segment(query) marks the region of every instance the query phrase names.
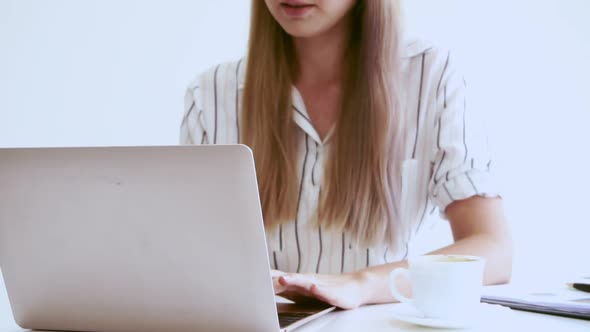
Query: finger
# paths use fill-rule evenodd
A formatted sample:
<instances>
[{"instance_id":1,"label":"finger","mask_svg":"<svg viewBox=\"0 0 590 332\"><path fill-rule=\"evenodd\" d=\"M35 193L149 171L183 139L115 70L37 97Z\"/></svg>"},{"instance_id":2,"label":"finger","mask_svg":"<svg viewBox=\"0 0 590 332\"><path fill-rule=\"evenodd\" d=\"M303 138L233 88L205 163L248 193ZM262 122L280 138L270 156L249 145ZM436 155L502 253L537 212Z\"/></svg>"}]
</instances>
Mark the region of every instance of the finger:
<instances>
[{"instance_id":1,"label":"finger","mask_svg":"<svg viewBox=\"0 0 590 332\"><path fill-rule=\"evenodd\" d=\"M287 291L283 293L280 296L299 304L314 304L321 301L316 298L312 296L310 295L312 294L304 295L301 293L294 291Z\"/></svg>"},{"instance_id":2,"label":"finger","mask_svg":"<svg viewBox=\"0 0 590 332\"><path fill-rule=\"evenodd\" d=\"M273 278L273 287L275 294L280 294L286 291L287 289L287 287L282 285L278 282L278 278Z\"/></svg>"},{"instance_id":3,"label":"finger","mask_svg":"<svg viewBox=\"0 0 590 332\"><path fill-rule=\"evenodd\" d=\"M321 301L332 305L337 306L337 304L324 290L324 289L316 285L313 285L310 289L310 291L311 295Z\"/></svg>"},{"instance_id":4,"label":"finger","mask_svg":"<svg viewBox=\"0 0 590 332\"><path fill-rule=\"evenodd\" d=\"M288 292L297 293L303 296L308 297L313 297L313 296L309 290L305 288L297 286L290 285L288 286L284 286Z\"/></svg>"},{"instance_id":5,"label":"finger","mask_svg":"<svg viewBox=\"0 0 590 332\"><path fill-rule=\"evenodd\" d=\"M275 292L275 296L276 295L280 294L286 291L287 289L286 287L281 285L277 283L273 285L273 288Z\"/></svg>"},{"instance_id":6,"label":"finger","mask_svg":"<svg viewBox=\"0 0 590 332\"><path fill-rule=\"evenodd\" d=\"M287 273L279 278L279 282L284 286L300 287L309 291L315 282L315 278L310 277L299 274L292 275Z\"/></svg>"},{"instance_id":7,"label":"finger","mask_svg":"<svg viewBox=\"0 0 590 332\"><path fill-rule=\"evenodd\" d=\"M315 298L308 296L306 296L296 291L295 291L288 290L280 294L280 296L296 303L307 303L313 300Z\"/></svg>"},{"instance_id":8,"label":"finger","mask_svg":"<svg viewBox=\"0 0 590 332\"><path fill-rule=\"evenodd\" d=\"M287 273L277 270L271 269L271 277L277 277L277 278L281 276L286 274Z\"/></svg>"},{"instance_id":9,"label":"finger","mask_svg":"<svg viewBox=\"0 0 590 332\"><path fill-rule=\"evenodd\" d=\"M273 278L273 286L275 289L275 294L278 294L286 292L295 293L301 294L303 296L310 297L312 296L309 291L309 287L303 287L298 284L289 282L297 279L290 279L288 275L284 274L283 276L279 277Z\"/></svg>"}]
</instances>

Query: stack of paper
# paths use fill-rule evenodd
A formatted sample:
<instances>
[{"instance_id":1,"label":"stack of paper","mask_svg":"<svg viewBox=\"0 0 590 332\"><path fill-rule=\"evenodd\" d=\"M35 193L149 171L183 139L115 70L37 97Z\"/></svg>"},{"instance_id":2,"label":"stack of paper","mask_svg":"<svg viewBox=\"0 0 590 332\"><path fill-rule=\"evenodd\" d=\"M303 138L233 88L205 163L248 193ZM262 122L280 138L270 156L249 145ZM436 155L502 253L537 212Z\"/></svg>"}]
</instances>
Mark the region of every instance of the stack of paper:
<instances>
[{"instance_id":1,"label":"stack of paper","mask_svg":"<svg viewBox=\"0 0 590 332\"><path fill-rule=\"evenodd\" d=\"M514 309L556 315L590 320L590 293L570 289L564 285L562 288L546 291L548 290L537 291L520 289L513 285L509 286L486 287L486 291L482 297L482 302L492 304L497 304L509 307Z\"/></svg>"}]
</instances>

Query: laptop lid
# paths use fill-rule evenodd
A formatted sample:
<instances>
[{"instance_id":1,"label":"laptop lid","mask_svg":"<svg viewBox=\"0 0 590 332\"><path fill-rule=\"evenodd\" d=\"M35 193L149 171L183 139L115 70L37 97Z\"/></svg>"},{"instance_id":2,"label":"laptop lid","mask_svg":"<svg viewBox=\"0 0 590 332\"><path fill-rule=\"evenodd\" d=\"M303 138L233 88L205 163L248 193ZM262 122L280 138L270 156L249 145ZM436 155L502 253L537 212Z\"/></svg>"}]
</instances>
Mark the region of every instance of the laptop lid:
<instances>
[{"instance_id":1,"label":"laptop lid","mask_svg":"<svg viewBox=\"0 0 590 332\"><path fill-rule=\"evenodd\" d=\"M22 327L32 329L94 331L246 331L278 331L278 324L252 153L246 146L200 146L0 149L0 264L16 322Z\"/></svg>"}]
</instances>

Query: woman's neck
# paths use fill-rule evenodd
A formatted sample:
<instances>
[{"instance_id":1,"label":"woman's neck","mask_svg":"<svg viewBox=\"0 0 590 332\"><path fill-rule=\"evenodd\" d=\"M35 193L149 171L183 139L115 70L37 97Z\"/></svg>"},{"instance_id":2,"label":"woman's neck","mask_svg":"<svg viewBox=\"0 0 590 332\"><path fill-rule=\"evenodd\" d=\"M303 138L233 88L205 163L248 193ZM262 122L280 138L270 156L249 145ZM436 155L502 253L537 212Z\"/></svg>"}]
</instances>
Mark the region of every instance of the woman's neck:
<instances>
[{"instance_id":1,"label":"woman's neck","mask_svg":"<svg viewBox=\"0 0 590 332\"><path fill-rule=\"evenodd\" d=\"M310 86L340 84L342 80L346 49L348 44L349 29L349 25L346 19L321 35L308 38L294 38L294 45L299 65L297 78L295 83Z\"/></svg>"}]
</instances>

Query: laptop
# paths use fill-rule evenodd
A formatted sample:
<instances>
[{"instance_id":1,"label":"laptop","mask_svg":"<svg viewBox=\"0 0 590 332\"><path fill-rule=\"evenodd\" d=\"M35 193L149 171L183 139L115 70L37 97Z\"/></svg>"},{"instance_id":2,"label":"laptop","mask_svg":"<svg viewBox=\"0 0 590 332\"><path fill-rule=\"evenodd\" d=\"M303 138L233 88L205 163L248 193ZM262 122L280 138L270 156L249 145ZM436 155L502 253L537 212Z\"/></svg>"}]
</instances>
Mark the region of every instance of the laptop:
<instances>
[{"instance_id":1,"label":"laptop","mask_svg":"<svg viewBox=\"0 0 590 332\"><path fill-rule=\"evenodd\" d=\"M218 146L51 148L0 149L0 264L15 320L22 328L45 330L124 332L129 331L289 331L335 308L327 305L310 306L282 305L279 313L273 289L252 152L244 145Z\"/></svg>"}]
</instances>

